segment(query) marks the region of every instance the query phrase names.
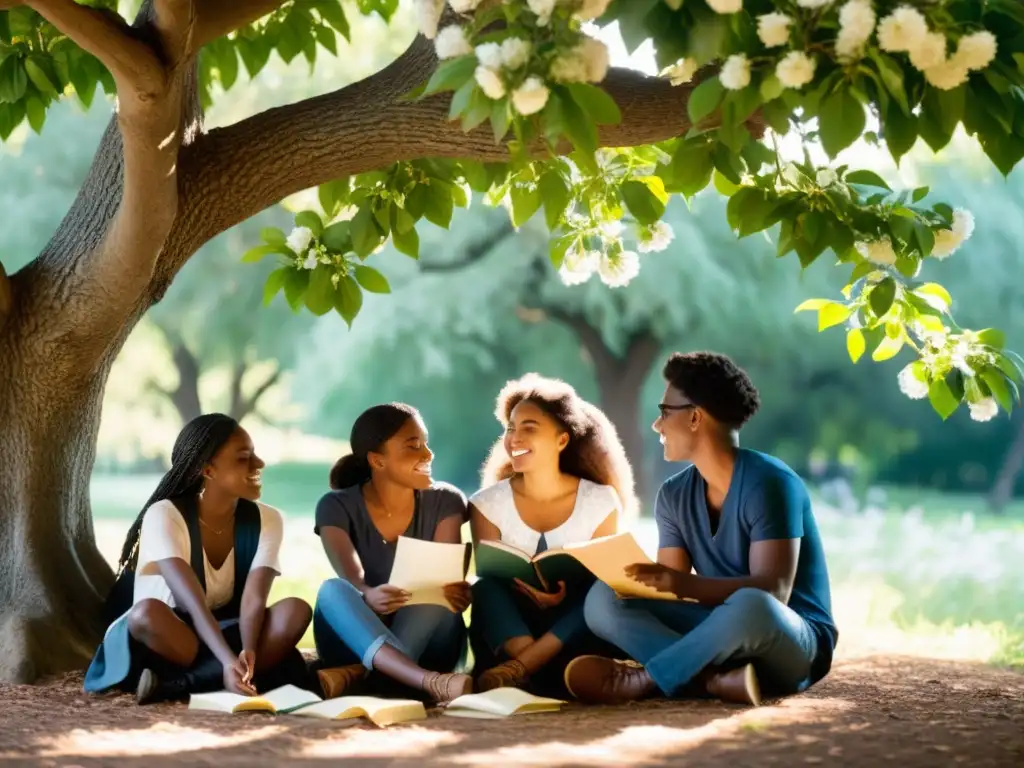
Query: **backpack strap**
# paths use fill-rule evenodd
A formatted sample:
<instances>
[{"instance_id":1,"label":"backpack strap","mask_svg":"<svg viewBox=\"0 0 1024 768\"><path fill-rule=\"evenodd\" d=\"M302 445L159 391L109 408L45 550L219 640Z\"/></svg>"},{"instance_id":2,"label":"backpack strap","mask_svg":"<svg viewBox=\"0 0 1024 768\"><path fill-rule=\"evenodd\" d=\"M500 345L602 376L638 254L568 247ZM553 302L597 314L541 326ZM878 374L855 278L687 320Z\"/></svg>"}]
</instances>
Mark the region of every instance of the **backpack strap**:
<instances>
[{"instance_id":1,"label":"backpack strap","mask_svg":"<svg viewBox=\"0 0 1024 768\"><path fill-rule=\"evenodd\" d=\"M261 532L261 514L257 503L240 498L236 507L234 541L235 565L234 593L230 603L221 610L232 617L237 617L240 612L242 596L247 578L258 548Z\"/></svg>"}]
</instances>

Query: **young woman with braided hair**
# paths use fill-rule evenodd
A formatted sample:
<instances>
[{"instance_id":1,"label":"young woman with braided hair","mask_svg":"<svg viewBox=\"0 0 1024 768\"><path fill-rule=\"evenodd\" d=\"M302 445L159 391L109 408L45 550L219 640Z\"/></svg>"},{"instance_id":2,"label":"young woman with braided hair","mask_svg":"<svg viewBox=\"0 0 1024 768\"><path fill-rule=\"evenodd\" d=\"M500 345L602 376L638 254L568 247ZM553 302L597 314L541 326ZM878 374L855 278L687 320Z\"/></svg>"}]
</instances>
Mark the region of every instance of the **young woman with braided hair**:
<instances>
[{"instance_id":1,"label":"young woman with braided hair","mask_svg":"<svg viewBox=\"0 0 1024 768\"><path fill-rule=\"evenodd\" d=\"M616 533L620 514L630 517L636 508L632 471L613 425L599 409L582 399L570 385L560 381L531 374L507 383L498 396L495 415L506 431L493 447L483 471L483 488L468 501L474 542L498 540L531 554ZM517 579L511 582L485 575L473 585L473 614L470 633L477 669L482 671L475 685L481 692L499 687L528 687L543 695L563 696L562 669L586 647L593 653L608 650L587 628L582 610L587 590L578 584L568 589L563 581L552 592L541 591Z\"/></svg>"},{"instance_id":2,"label":"young woman with braided hair","mask_svg":"<svg viewBox=\"0 0 1024 768\"><path fill-rule=\"evenodd\" d=\"M267 607L271 584L280 571L278 558L282 537L282 516L277 510L259 502L263 462L255 453L251 438L232 417L211 413L190 421L178 436L172 452L172 464L129 531L122 550L118 580L108 599L107 618L113 621L86 675L85 688L90 692L134 685L139 704L204 690L224 689L245 695L285 682L299 682L306 668L295 646L311 622L311 608L298 598L287 598Z\"/></svg>"}]
</instances>

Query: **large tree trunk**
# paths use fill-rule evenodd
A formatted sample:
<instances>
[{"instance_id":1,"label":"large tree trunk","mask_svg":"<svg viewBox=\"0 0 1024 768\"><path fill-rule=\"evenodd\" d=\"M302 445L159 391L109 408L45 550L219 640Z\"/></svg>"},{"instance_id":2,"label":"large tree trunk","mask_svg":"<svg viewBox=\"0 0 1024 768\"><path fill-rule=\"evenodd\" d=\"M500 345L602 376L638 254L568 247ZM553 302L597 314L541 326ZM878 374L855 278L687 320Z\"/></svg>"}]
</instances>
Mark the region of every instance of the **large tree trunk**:
<instances>
[{"instance_id":1,"label":"large tree trunk","mask_svg":"<svg viewBox=\"0 0 1024 768\"><path fill-rule=\"evenodd\" d=\"M1012 500L1017 480L1024 468L1024 419L1017 417L1018 429L1015 437L1004 459L989 495L989 503L992 510L1000 513Z\"/></svg>"}]
</instances>

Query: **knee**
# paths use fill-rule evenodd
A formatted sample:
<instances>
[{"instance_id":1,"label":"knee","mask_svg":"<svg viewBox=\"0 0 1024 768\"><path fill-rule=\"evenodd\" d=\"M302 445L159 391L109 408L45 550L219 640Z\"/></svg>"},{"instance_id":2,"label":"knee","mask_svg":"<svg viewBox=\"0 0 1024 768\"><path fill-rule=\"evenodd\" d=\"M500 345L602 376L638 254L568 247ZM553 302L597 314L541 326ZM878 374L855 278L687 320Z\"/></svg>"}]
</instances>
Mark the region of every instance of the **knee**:
<instances>
[{"instance_id":1,"label":"knee","mask_svg":"<svg viewBox=\"0 0 1024 768\"><path fill-rule=\"evenodd\" d=\"M782 603L770 593L760 589L747 587L738 590L728 597L724 604L736 615L738 620L755 631L767 631L779 623L780 610Z\"/></svg>"},{"instance_id":2,"label":"knee","mask_svg":"<svg viewBox=\"0 0 1024 768\"><path fill-rule=\"evenodd\" d=\"M274 607L275 612L280 612L287 627L300 635L305 632L312 620L313 610L307 602L297 597L288 597L278 602Z\"/></svg>"},{"instance_id":3,"label":"knee","mask_svg":"<svg viewBox=\"0 0 1024 768\"><path fill-rule=\"evenodd\" d=\"M134 604L129 613L128 618L129 633L137 639L152 636L157 625L161 618L170 608L161 601L154 599L144 599Z\"/></svg>"},{"instance_id":4,"label":"knee","mask_svg":"<svg viewBox=\"0 0 1024 768\"><path fill-rule=\"evenodd\" d=\"M327 606L363 601L362 595L349 581L339 578L334 578L326 581L322 584L317 593L316 602L317 609Z\"/></svg>"},{"instance_id":5,"label":"knee","mask_svg":"<svg viewBox=\"0 0 1024 768\"><path fill-rule=\"evenodd\" d=\"M587 627L597 636L605 639L616 634L616 627L620 624L625 608L622 600L616 596L613 590L602 582L596 582L587 594L584 604L584 617Z\"/></svg>"}]
</instances>

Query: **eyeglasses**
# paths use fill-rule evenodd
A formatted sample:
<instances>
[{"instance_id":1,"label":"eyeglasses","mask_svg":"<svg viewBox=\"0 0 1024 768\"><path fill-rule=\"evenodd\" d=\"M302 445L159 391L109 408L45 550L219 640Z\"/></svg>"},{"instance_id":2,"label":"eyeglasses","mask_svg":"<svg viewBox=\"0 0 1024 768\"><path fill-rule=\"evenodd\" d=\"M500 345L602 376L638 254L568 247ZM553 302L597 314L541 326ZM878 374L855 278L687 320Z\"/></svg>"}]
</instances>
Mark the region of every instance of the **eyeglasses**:
<instances>
[{"instance_id":1,"label":"eyeglasses","mask_svg":"<svg viewBox=\"0 0 1024 768\"><path fill-rule=\"evenodd\" d=\"M696 408L695 404L691 403L680 405L676 405L661 403L658 407L662 419L666 419L673 412Z\"/></svg>"}]
</instances>

